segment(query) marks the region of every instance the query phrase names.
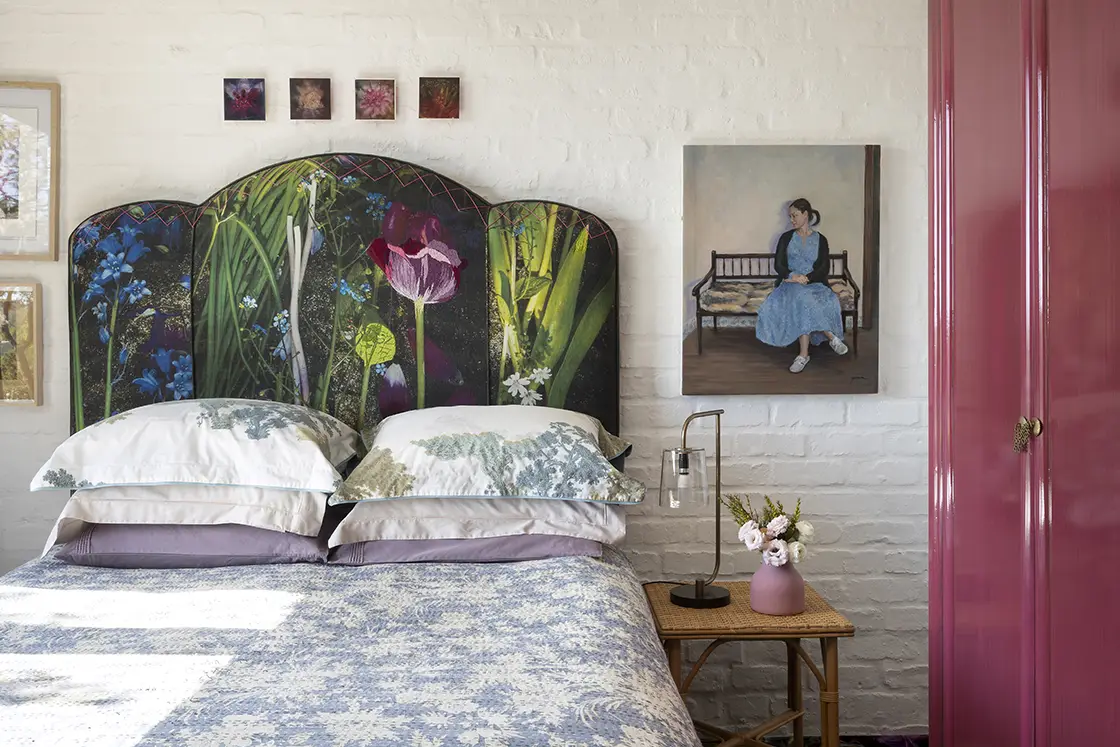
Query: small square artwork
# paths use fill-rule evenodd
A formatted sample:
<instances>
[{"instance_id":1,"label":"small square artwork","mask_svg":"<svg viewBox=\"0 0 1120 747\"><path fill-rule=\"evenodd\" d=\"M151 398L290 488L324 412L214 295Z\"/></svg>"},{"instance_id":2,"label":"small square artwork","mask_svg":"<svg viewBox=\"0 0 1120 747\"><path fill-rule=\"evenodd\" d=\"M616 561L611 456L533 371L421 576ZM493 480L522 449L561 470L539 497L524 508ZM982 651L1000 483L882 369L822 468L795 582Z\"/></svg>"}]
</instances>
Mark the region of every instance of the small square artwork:
<instances>
[{"instance_id":1,"label":"small square artwork","mask_svg":"<svg viewBox=\"0 0 1120 747\"><path fill-rule=\"evenodd\" d=\"M265 80L261 78L225 78L224 83L224 120L229 121L262 121L266 120L265 99Z\"/></svg>"},{"instance_id":2,"label":"small square artwork","mask_svg":"<svg viewBox=\"0 0 1120 747\"><path fill-rule=\"evenodd\" d=\"M355 102L356 120L394 120L396 100L395 81L391 79L358 79L355 86Z\"/></svg>"},{"instance_id":3,"label":"small square artwork","mask_svg":"<svg viewBox=\"0 0 1120 747\"><path fill-rule=\"evenodd\" d=\"M419 115L420 119L458 119L460 115L460 79L456 77L421 77L420 82Z\"/></svg>"},{"instance_id":4,"label":"small square artwork","mask_svg":"<svg viewBox=\"0 0 1120 747\"><path fill-rule=\"evenodd\" d=\"M291 120L331 120L331 83L329 78L294 78L290 80Z\"/></svg>"},{"instance_id":5,"label":"small square artwork","mask_svg":"<svg viewBox=\"0 0 1120 747\"><path fill-rule=\"evenodd\" d=\"M41 405L42 371L41 356L42 344L40 328L40 285L36 283L14 282L0 280L0 404Z\"/></svg>"}]
</instances>

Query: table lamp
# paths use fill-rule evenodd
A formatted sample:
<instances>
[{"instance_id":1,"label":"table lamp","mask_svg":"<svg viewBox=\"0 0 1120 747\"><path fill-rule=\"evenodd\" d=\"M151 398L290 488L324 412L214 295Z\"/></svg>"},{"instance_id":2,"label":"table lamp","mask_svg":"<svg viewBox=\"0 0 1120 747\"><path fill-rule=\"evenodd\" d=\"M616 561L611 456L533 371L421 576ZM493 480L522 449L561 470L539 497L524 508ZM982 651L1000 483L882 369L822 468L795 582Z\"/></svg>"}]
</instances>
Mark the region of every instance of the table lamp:
<instances>
[{"instance_id":1,"label":"table lamp","mask_svg":"<svg viewBox=\"0 0 1120 747\"><path fill-rule=\"evenodd\" d=\"M713 416L716 420L715 431L715 566L710 576L697 578L694 583L677 586L670 590L670 599L674 605L693 608L713 608L725 606L731 602L729 589L712 585L719 573L721 554L720 502L721 480L721 416L725 410L712 410L692 414L683 422L681 447L663 450L659 505L671 509L681 509L693 506L708 506L711 502L707 479L705 449L688 447L688 426L696 419Z\"/></svg>"}]
</instances>

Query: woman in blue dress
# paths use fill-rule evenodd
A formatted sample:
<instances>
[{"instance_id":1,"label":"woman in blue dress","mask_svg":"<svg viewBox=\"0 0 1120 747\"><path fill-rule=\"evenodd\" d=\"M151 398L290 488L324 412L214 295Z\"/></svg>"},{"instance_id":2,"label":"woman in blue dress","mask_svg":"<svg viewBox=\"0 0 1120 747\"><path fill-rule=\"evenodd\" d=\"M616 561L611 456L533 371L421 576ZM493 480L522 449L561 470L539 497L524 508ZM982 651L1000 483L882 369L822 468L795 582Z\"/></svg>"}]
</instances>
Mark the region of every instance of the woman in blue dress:
<instances>
[{"instance_id":1,"label":"woman in blue dress","mask_svg":"<svg viewBox=\"0 0 1120 747\"><path fill-rule=\"evenodd\" d=\"M779 284L761 306L756 331L757 339L769 345L784 347L798 341L799 353L788 370L799 374L810 361L809 344L818 345L826 341L837 354L846 354L849 350L843 341L844 327L838 298L827 282L829 263L829 247L827 238L812 227L820 223L821 216L805 198L792 201L789 210L789 218L793 229L781 235L777 243L775 265Z\"/></svg>"}]
</instances>

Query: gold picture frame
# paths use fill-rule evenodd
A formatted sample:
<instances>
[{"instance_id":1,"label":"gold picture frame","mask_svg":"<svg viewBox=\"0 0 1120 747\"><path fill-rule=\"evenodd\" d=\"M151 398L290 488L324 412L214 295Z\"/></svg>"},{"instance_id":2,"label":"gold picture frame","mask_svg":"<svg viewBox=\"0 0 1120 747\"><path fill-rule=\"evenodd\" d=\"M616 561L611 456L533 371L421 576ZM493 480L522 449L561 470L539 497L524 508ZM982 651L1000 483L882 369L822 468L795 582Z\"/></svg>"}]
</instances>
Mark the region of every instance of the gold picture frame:
<instances>
[{"instance_id":1,"label":"gold picture frame","mask_svg":"<svg viewBox=\"0 0 1120 747\"><path fill-rule=\"evenodd\" d=\"M7 81L0 80L0 260L55 261L59 254L58 217L60 157L60 110L61 88L59 83Z\"/></svg>"},{"instance_id":2,"label":"gold picture frame","mask_svg":"<svg viewBox=\"0 0 1120 747\"><path fill-rule=\"evenodd\" d=\"M0 279L0 405L40 406L42 402L43 373L42 306L42 286L38 282Z\"/></svg>"}]
</instances>

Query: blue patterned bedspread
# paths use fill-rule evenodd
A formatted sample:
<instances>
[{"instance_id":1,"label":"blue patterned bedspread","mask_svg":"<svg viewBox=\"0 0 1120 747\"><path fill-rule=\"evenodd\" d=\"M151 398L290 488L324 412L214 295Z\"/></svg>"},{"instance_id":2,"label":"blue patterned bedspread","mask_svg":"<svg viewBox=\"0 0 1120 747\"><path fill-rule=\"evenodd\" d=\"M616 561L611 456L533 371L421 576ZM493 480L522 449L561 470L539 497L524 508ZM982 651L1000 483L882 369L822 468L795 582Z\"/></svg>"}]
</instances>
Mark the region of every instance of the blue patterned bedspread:
<instances>
[{"instance_id":1,"label":"blue patterned bedspread","mask_svg":"<svg viewBox=\"0 0 1120 747\"><path fill-rule=\"evenodd\" d=\"M185 570L133 571L72 567L47 557L0 577L0 741L2 745L250 747L276 746L495 747L510 746L699 747L690 719L675 690L638 581L622 555L610 549L604 559L566 558L506 564L424 564L342 567L307 565Z\"/></svg>"}]
</instances>

